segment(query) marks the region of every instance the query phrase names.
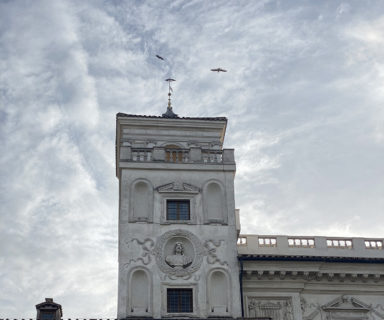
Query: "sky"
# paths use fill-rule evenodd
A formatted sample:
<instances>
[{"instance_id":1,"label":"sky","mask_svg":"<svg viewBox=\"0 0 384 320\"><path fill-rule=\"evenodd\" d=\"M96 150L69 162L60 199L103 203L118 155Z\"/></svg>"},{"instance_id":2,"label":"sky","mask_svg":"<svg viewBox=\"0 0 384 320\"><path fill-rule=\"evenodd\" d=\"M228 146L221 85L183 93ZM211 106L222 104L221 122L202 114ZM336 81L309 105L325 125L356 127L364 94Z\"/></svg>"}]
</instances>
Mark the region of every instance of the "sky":
<instances>
[{"instance_id":1,"label":"sky","mask_svg":"<svg viewBox=\"0 0 384 320\"><path fill-rule=\"evenodd\" d=\"M118 181L115 175L115 119L117 111L132 114L161 115L167 108L167 77L174 77L173 108L180 116L203 117L227 116L228 122L224 148L234 148L237 165L236 182L236 206L241 212L242 233L384 238L384 2L367 0L345 1L261 1L229 0L121 1L1 0L0 8L0 318L27 318L35 316L35 305L50 297L62 304L65 318L115 317L117 297L117 247ZM225 68L228 73L213 73L210 68ZM165 57L164 61L157 59L156 54Z\"/></svg>"}]
</instances>

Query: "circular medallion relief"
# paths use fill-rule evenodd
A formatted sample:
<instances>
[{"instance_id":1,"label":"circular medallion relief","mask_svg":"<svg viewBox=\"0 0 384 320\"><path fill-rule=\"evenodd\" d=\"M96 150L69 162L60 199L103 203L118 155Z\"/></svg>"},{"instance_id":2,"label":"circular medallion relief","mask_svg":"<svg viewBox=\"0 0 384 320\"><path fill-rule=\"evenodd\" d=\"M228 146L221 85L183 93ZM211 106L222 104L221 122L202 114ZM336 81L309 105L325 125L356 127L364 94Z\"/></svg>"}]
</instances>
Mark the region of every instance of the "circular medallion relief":
<instances>
[{"instance_id":1,"label":"circular medallion relief","mask_svg":"<svg viewBox=\"0 0 384 320\"><path fill-rule=\"evenodd\" d=\"M185 276L197 271L200 267L202 262L204 249L199 239L192 233L187 230L176 230L168 231L158 238L154 251L157 264L161 271L170 275L179 276Z\"/></svg>"}]
</instances>

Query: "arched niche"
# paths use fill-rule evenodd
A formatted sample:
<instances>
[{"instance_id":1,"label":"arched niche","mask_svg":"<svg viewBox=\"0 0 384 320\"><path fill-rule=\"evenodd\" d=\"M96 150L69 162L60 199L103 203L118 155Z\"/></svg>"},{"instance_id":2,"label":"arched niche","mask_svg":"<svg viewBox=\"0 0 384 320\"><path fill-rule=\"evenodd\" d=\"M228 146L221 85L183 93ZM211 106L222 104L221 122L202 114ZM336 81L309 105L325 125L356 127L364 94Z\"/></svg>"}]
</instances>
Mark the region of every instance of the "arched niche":
<instances>
[{"instance_id":1,"label":"arched niche","mask_svg":"<svg viewBox=\"0 0 384 320\"><path fill-rule=\"evenodd\" d=\"M210 181L205 185L203 193L204 208L205 220L208 223L227 223L227 216L224 209L226 207L225 204L224 190L221 184L215 181Z\"/></svg>"},{"instance_id":2,"label":"arched niche","mask_svg":"<svg viewBox=\"0 0 384 320\"><path fill-rule=\"evenodd\" d=\"M133 183L130 201L131 205L130 216L130 221L133 222L142 221L146 222L152 221L153 213L153 187L148 181L144 180L138 180Z\"/></svg>"},{"instance_id":3,"label":"arched niche","mask_svg":"<svg viewBox=\"0 0 384 320\"><path fill-rule=\"evenodd\" d=\"M209 313L213 315L220 316L224 316L229 314L230 310L230 296L231 298L230 290L231 290L229 278L227 272L223 270L219 269L215 269L209 273L208 278L208 293Z\"/></svg>"},{"instance_id":4,"label":"arched niche","mask_svg":"<svg viewBox=\"0 0 384 320\"><path fill-rule=\"evenodd\" d=\"M149 272L147 270L139 268L132 271L130 275L129 286L129 292L128 297L129 301L128 306L128 313L138 316L147 316L152 313L151 302L152 298L151 295L152 287L152 283Z\"/></svg>"}]
</instances>

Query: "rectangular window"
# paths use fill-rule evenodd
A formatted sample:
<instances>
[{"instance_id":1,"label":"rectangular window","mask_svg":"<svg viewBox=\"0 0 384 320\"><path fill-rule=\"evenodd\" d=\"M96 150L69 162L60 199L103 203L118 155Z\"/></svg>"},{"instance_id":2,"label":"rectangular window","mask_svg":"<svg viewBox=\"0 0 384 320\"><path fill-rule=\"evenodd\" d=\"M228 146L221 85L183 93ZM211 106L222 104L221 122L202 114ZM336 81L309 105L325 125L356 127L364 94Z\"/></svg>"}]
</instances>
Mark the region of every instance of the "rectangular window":
<instances>
[{"instance_id":1,"label":"rectangular window","mask_svg":"<svg viewBox=\"0 0 384 320\"><path fill-rule=\"evenodd\" d=\"M53 312L45 311L41 311L40 314L40 320L54 320L55 318L55 313Z\"/></svg>"},{"instance_id":2,"label":"rectangular window","mask_svg":"<svg viewBox=\"0 0 384 320\"><path fill-rule=\"evenodd\" d=\"M193 293L192 289L183 289L179 288L177 289L167 289L167 312L170 313L192 313L193 311Z\"/></svg>"},{"instance_id":3,"label":"rectangular window","mask_svg":"<svg viewBox=\"0 0 384 320\"><path fill-rule=\"evenodd\" d=\"M190 200L167 200L167 220L190 220Z\"/></svg>"}]
</instances>

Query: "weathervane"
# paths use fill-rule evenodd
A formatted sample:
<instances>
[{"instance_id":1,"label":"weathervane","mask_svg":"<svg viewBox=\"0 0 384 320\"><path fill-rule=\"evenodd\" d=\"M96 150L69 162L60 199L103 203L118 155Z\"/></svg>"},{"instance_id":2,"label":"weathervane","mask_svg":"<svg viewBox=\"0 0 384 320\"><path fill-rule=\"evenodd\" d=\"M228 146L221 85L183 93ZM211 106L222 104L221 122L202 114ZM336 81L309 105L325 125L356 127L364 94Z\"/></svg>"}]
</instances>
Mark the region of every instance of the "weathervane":
<instances>
[{"instance_id":1,"label":"weathervane","mask_svg":"<svg viewBox=\"0 0 384 320\"><path fill-rule=\"evenodd\" d=\"M168 92L168 104L166 113L162 114L163 117L170 118L178 118L178 115L173 112L171 102L171 92L173 92L173 90L171 86L171 82L176 81L175 79L169 78L164 80L168 82L169 91ZM218 73L223 72L224 74L228 70L218 67L216 68L211 69L212 72L216 72ZM157 54L156 53L156 58L169 65L168 59L165 58Z\"/></svg>"},{"instance_id":2,"label":"weathervane","mask_svg":"<svg viewBox=\"0 0 384 320\"><path fill-rule=\"evenodd\" d=\"M171 82L176 81L175 79L169 78L164 80L168 82L168 89L169 87L168 96L168 104L166 113L162 114L163 117L172 118L178 118L178 115L173 112L171 102L171 92L173 92L173 90L171 86ZM168 60L157 54L154 56L160 60L161 60L169 65Z\"/></svg>"},{"instance_id":3,"label":"weathervane","mask_svg":"<svg viewBox=\"0 0 384 320\"><path fill-rule=\"evenodd\" d=\"M166 113L165 113L161 116L171 118L176 118L179 116L173 112L171 102L171 92L173 92L173 90L171 86L171 82L176 81L175 79L169 78L164 81L167 81L169 86L168 99L168 104Z\"/></svg>"}]
</instances>

